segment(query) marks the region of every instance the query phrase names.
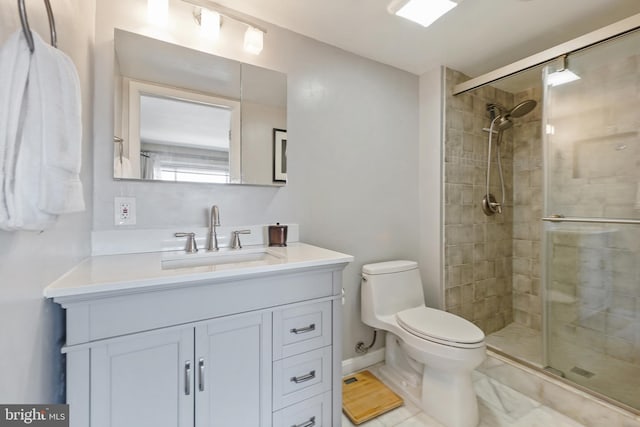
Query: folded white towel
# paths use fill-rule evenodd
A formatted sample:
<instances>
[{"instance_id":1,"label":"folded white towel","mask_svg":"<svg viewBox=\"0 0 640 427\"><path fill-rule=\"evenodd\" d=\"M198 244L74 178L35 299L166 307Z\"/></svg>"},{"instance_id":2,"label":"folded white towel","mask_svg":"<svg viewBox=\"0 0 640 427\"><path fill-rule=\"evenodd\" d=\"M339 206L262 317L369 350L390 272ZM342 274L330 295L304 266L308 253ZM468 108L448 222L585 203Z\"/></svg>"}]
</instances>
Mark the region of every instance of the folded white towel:
<instances>
[{"instance_id":1,"label":"folded white towel","mask_svg":"<svg viewBox=\"0 0 640 427\"><path fill-rule=\"evenodd\" d=\"M0 228L7 230L15 229L14 220L16 213L14 194L16 161L19 151L27 106L26 99L26 93L31 56L23 31L19 30L12 34L0 48L0 110Z\"/></svg>"},{"instance_id":2,"label":"folded white towel","mask_svg":"<svg viewBox=\"0 0 640 427\"><path fill-rule=\"evenodd\" d=\"M42 142L42 171L38 205L41 210L51 214L59 214L82 211L85 209L82 185L79 177L81 165L82 127L81 96L79 77L72 61L66 54L43 41L38 35L34 34L35 51L33 52L29 81L39 80L39 90L34 97L38 99L42 108L40 141ZM25 121L26 126L31 125Z\"/></svg>"},{"instance_id":3,"label":"folded white towel","mask_svg":"<svg viewBox=\"0 0 640 427\"><path fill-rule=\"evenodd\" d=\"M22 64L26 48L28 77L26 87L21 97L15 84L9 84L9 89L16 95L7 110L10 118L16 115L15 110L20 109L15 141L11 139L11 134L6 138L3 176L4 180L3 194L8 218L3 218L0 211L0 227L9 230L23 229L30 230L42 230L52 225L59 214L84 210L82 187L79 177L81 158L81 106L79 80L73 63L65 54L44 42L37 33L33 32L35 51L30 55L20 30L16 37L19 43L13 44L13 38L1 48L2 52L20 52L12 62ZM23 67L9 72L14 80L22 81L24 71Z\"/></svg>"}]
</instances>

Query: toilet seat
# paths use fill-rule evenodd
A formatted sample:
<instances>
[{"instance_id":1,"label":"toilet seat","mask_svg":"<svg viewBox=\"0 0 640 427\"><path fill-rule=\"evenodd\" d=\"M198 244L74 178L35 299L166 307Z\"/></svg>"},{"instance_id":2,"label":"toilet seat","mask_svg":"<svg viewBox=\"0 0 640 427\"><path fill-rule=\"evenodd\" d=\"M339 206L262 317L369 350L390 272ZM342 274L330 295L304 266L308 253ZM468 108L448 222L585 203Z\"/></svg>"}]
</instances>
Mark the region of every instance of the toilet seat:
<instances>
[{"instance_id":1,"label":"toilet seat","mask_svg":"<svg viewBox=\"0 0 640 427\"><path fill-rule=\"evenodd\" d=\"M408 332L423 339L449 346L461 348L476 348L484 345L484 333L474 324L456 315L443 311L422 306L401 311L396 314L396 318L398 325Z\"/></svg>"}]
</instances>

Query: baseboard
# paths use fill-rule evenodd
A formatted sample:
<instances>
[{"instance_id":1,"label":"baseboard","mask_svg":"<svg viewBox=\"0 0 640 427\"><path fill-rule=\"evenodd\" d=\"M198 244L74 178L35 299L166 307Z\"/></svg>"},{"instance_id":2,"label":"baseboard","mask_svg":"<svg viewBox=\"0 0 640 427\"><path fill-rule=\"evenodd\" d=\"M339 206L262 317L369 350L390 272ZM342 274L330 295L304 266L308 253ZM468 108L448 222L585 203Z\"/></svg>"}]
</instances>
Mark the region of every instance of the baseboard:
<instances>
[{"instance_id":1,"label":"baseboard","mask_svg":"<svg viewBox=\"0 0 640 427\"><path fill-rule=\"evenodd\" d=\"M381 362L385 360L385 348L383 347L377 350L372 351L363 355L348 359L342 361L342 376L348 375L361 370L368 367Z\"/></svg>"}]
</instances>

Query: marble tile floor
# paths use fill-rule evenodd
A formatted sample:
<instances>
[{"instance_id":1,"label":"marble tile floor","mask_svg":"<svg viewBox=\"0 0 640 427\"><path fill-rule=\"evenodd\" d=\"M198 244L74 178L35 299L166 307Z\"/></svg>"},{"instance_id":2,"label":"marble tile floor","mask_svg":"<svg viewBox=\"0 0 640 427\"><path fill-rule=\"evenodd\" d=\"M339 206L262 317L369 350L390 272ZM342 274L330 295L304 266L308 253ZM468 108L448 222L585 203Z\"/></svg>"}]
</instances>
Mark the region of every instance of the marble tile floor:
<instances>
[{"instance_id":1,"label":"marble tile floor","mask_svg":"<svg viewBox=\"0 0 640 427\"><path fill-rule=\"evenodd\" d=\"M473 375L475 392L478 396L480 419L479 427L583 427L583 425L548 407L543 405L483 374L475 371ZM366 427L443 427L441 424L420 410L417 406L405 399L405 405L360 425ZM354 426L343 413L342 418L342 427L350 427ZM380 365L376 365L367 369L378 376ZM402 394L400 390L394 390L400 394Z\"/></svg>"},{"instance_id":2,"label":"marble tile floor","mask_svg":"<svg viewBox=\"0 0 640 427\"><path fill-rule=\"evenodd\" d=\"M567 378L590 389L608 396L632 407L640 408L640 364L623 361L593 350L564 341L552 341L549 354L550 365L564 373ZM594 375L585 377L585 376L577 374L571 370L575 367L585 369Z\"/></svg>"},{"instance_id":3,"label":"marble tile floor","mask_svg":"<svg viewBox=\"0 0 640 427\"><path fill-rule=\"evenodd\" d=\"M542 365L543 360L542 351L543 346L541 332L530 328L524 325L516 323L511 323L502 329L492 333L486 337L486 343L496 349L504 353L529 362L540 367L544 366Z\"/></svg>"},{"instance_id":4,"label":"marble tile floor","mask_svg":"<svg viewBox=\"0 0 640 427\"><path fill-rule=\"evenodd\" d=\"M636 391L640 389L640 364L628 362L611 357L583 346L579 346L560 338L556 338L550 343L549 354L549 365L563 372L568 379L633 407L640 408L640 394ZM542 355L542 338L540 332L518 323L511 323L504 328L491 334L486 337L487 344L496 349L513 357L519 358L540 367L544 367ZM571 371L575 367L584 369L595 374L589 378L576 374Z\"/></svg>"}]
</instances>

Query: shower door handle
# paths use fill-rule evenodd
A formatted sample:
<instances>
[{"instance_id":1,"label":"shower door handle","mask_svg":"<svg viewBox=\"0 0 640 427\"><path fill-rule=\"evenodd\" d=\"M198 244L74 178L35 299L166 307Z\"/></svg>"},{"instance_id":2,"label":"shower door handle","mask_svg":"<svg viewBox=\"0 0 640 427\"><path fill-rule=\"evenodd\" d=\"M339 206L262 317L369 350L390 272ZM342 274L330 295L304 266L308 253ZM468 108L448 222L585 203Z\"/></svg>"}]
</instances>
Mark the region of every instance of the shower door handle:
<instances>
[{"instance_id":1,"label":"shower door handle","mask_svg":"<svg viewBox=\"0 0 640 427\"><path fill-rule=\"evenodd\" d=\"M576 223L613 224L619 224L640 225L640 220L631 219L609 218L599 218L577 217L566 217L559 215L550 215L550 216L542 218L542 221L549 222L572 222Z\"/></svg>"}]
</instances>

